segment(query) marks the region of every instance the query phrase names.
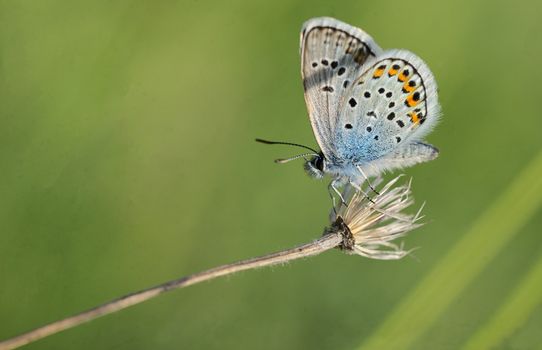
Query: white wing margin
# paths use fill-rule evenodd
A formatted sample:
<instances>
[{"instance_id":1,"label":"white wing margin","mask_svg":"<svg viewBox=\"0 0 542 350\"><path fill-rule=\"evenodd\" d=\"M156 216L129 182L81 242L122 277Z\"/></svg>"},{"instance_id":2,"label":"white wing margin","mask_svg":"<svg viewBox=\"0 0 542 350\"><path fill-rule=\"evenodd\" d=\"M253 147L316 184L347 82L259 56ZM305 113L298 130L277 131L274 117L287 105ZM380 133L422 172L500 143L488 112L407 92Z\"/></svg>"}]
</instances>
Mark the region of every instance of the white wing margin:
<instances>
[{"instance_id":1,"label":"white wing margin","mask_svg":"<svg viewBox=\"0 0 542 350\"><path fill-rule=\"evenodd\" d=\"M334 147L334 138L339 116L341 101L352 83L360 74L360 68L367 60L382 54L382 50L369 35L360 29L329 17L323 17L312 19L304 23L301 33L300 47L301 55L301 71L305 93L305 99L312 128L320 148L328 160L337 156Z\"/></svg>"}]
</instances>

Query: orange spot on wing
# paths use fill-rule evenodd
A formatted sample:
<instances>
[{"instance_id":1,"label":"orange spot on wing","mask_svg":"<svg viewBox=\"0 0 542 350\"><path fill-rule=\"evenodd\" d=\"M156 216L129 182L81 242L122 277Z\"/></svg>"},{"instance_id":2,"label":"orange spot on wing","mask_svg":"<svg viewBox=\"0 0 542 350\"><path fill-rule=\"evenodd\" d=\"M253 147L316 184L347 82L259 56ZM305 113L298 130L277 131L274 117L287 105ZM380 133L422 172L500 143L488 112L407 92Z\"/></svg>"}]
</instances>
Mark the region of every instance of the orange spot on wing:
<instances>
[{"instance_id":1,"label":"orange spot on wing","mask_svg":"<svg viewBox=\"0 0 542 350\"><path fill-rule=\"evenodd\" d=\"M415 124L419 122L420 120L420 118L417 113L413 112L410 112L409 115L411 121Z\"/></svg>"},{"instance_id":2,"label":"orange spot on wing","mask_svg":"<svg viewBox=\"0 0 542 350\"><path fill-rule=\"evenodd\" d=\"M403 88L404 92L408 92L409 93L415 90L416 88L416 86L411 86L409 85L409 81L406 81L403 86Z\"/></svg>"},{"instance_id":3,"label":"orange spot on wing","mask_svg":"<svg viewBox=\"0 0 542 350\"><path fill-rule=\"evenodd\" d=\"M399 75L398 78L399 81L404 82L407 80L410 73L408 69L403 69Z\"/></svg>"},{"instance_id":4,"label":"orange spot on wing","mask_svg":"<svg viewBox=\"0 0 542 350\"><path fill-rule=\"evenodd\" d=\"M406 103L408 107L412 107L416 106L419 102L419 100L417 101L413 98L414 94L410 94L407 98L405 102Z\"/></svg>"},{"instance_id":5,"label":"orange spot on wing","mask_svg":"<svg viewBox=\"0 0 542 350\"><path fill-rule=\"evenodd\" d=\"M373 75L373 78L379 78L383 75L385 68L380 68L380 67L376 69Z\"/></svg>"},{"instance_id":6,"label":"orange spot on wing","mask_svg":"<svg viewBox=\"0 0 542 350\"><path fill-rule=\"evenodd\" d=\"M391 68L390 69L388 72L388 74L390 77L396 75L398 71L398 70Z\"/></svg>"}]
</instances>

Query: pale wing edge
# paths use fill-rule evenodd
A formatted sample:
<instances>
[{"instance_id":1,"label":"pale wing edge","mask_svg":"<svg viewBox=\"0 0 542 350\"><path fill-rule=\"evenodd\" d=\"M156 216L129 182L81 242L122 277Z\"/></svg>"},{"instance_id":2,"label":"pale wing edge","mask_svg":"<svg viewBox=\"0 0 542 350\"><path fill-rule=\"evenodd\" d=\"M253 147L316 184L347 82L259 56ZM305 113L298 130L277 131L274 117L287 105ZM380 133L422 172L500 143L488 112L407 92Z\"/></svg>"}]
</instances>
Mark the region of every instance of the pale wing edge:
<instances>
[{"instance_id":1,"label":"pale wing edge","mask_svg":"<svg viewBox=\"0 0 542 350\"><path fill-rule=\"evenodd\" d=\"M355 27L331 17L316 17L308 20L303 24L300 37L300 50L301 56L303 56L304 40L306 34L310 32L313 28L320 27L329 27L338 29L356 38L366 44L370 48L372 56L379 56L383 51L376 43L371 36L359 28ZM303 68L302 73L303 75Z\"/></svg>"},{"instance_id":2,"label":"pale wing edge","mask_svg":"<svg viewBox=\"0 0 542 350\"><path fill-rule=\"evenodd\" d=\"M414 165L420 163L428 162L437 158L439 154L439 149L432 145L421 142L413 142L396 150L390 154L364 165L360 165L363 169L367 176L376 176L388 171L406 168Z\"/></svg>"},{"instance_id":3,"label":"pale wing edge","mask_svg":"<svg viewBox=\"0 0 542 350\"><path fill-rule=\"evenodd\" d=\"M379 61L386 59L401 59L407 62L415 68L420 76L425 89L426 97L427 118L424 124L419 127L415 130L410 138L411 142L422 140L428 133L430 133L441 118L441 109L438 100L438 89L434 75L427 64L419 57L415 54L407 50L401 49L391 49L384 52L375 59ZM372 62L366 62L367 66Z\"/></svg>"},{"instance_id":4,"label":"pale wing edge","mask_svg":"<svg viewBox=\"0 0 542 350\"><path fill-rule=\"evenodd\" d=\"M302 58L301 71L302 79L305 80L304 71L304 58L305 39L308 33L315 28L326 27L335 28L348 34L362 42L369 48L370 53L373 57L381 55L383 51L375 42L372 37L359 28L350 25L346 23L330 17L319 17L310 19L303 24L300 36L300 53ZM332 157L333 153L329 147L327 147L321 138L322 133L319 129L322 125L319 126L314 119L315 117L314 111L311 110L310 104L307 100L308 96L305 93L305 100L308 110L311 126L317 142L324 155ZM332 130L328 130L331 134Z\"/></svg>"}]
</instances>

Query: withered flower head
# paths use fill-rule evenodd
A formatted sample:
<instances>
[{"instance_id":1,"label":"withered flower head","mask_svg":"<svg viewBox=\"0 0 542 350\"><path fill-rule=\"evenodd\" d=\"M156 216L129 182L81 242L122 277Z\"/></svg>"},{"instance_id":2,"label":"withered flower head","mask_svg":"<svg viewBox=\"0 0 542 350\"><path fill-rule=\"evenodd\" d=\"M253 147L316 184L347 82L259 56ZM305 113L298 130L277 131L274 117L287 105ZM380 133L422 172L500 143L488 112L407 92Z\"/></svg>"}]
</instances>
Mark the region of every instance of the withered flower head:
<instances>
[{"instance_id":1,"label":"withered flower head","mask_svg":"<svg viewBox=\"0 0 542 350\"><path fill-rule=\"evenodd\" d=\"M340 247L347 252L374 259L388 260L399 259L408 254L409 250L404 250L403 245L391 242L404 236L410 231L422 225L419 221L421 209L415 214L404 213L405 209L414 203L411 194L410 182L404 185L394 186L401 176L398 176L389 182L380 190L379 194L369 199L367 194L348 185L342 196L347 199L347 206L342 203L331 212L332 226L331 230L341 231L344 239Z\"/></svg>"}]
</instances>

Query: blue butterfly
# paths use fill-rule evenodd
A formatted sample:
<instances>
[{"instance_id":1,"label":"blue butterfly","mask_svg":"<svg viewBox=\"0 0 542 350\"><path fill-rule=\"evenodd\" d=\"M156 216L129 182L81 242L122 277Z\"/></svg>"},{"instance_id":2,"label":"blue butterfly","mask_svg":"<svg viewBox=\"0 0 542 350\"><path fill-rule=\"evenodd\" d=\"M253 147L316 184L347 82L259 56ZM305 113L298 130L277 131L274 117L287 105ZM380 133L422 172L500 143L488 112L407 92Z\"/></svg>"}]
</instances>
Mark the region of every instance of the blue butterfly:
<instances>
[{"instance_id":1,"label":"blue butterfly","mask_svg":"<svg viewBox=\"0 0 542 350\"><path fill-rule=\"evenodd\" d=\"M301 67L305 99L313 131L321 151L297 144L257 140L261 142L287 144L303 147L312 152L287 159L276 160L281 163L302 157L306 159L305 170L311 177L320 178L329 174L333 179L329 186L345 202L338 188L348 184L360 190L362 185L369 177L378 175L385 171L406 167L436 159L439 150L421 140L429 133L439 120L440 110L435 79L427 65L418 57L409 51L396 49L383 51L370 36L360 29L332 18L323 17L310 19L303 26L301 34Z\"/></svg>"}]
</instances>

